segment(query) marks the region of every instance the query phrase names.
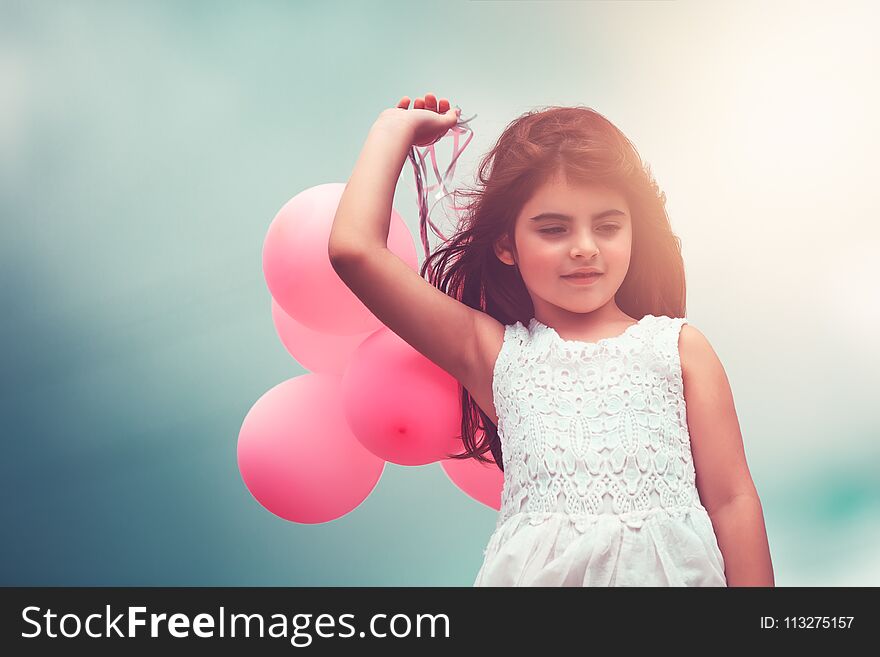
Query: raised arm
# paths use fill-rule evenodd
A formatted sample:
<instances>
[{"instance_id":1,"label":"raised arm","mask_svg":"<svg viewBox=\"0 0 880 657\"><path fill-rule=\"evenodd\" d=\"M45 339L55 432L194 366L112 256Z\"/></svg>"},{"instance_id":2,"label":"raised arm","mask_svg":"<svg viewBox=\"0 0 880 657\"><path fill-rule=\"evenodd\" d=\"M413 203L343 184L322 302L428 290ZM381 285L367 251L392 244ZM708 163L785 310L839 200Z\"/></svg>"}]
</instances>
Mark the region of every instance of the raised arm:
<instances>
[{"instance_id":1,"label":"raised arm","mask_svg":"<svg viewBox=\"0 0 880 657\"><path fill-rule=\"evenodd\" d=\"M395 107L382 113L372 127L339 204L329 240L328 253L332 266L341 279L380 321L423 355L454 377L474 395L474 388L484 381L486 368L499 349L503 326L493 318L454 299L432 285L386 247L395 186L411 145L426 135L394 112L405 111ZM493 355L486 351L486 345L498 344Z\"/></svg>"}]
</instances>

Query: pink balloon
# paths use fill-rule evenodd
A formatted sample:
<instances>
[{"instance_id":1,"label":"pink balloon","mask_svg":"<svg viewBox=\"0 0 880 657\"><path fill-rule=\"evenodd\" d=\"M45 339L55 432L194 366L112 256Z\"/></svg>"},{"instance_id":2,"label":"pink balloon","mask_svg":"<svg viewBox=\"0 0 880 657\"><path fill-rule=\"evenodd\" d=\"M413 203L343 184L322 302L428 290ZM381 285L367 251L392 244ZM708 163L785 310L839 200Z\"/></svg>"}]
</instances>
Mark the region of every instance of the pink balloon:
<instances>
[{"instance_id":1,"label":"pink balloon","mask_svg":"<svg viewBox=\"0 0 880 657\"><path fill-rule=\"evenodd\" d=\"M370 333L362 333L350 335L337 335L312 330L290 317L273 298L271 304L273 322L277 333L287 350L299 364L311 372L332 374L342 376L354 351Z\"/></svg>"},{"instance_id":2,"label":"pink balloon","mask_svg":"<svg viewBox=\"0 0 880 657\"><path fill-rule=\"evenodd\" d=\"M474 457L469 459L446 459L440 462L442 468L451 481L460 489L474 499L496 510L500 510L500 502L504 479L502 471L494 464L485 464L478 461ZM493 460L492 452L487 452L484 456ZM480 433L477 434L477 441L481 440ZM462 446L458 453L465 451Z\"/></svg>"},{"instance_id":3,"label":"pink balloon","mask_svg":"<svg viewBox=\"0 0 880 657\"><path fill-rule=\"evenodd\" d=\"M321 374L304 374L278 384L259 398L245 417L239 435L237 452L239 469L247 488L262 506L279 517L298 523L319 523L333 520L351 511L367 498L381 477L385 462L366 449L352 434L345 422L339 402L339 377Z\"/></svg>"},{"instance_id":4,"label":"pink balloon","mask_svg":"<svg viewBox=\"0 0 880 657\"><path fill-rule=\"evenodd\" d=\"M388 328L382 328L368 336L355 351L342 379L342 404L346 419L353 433L368 450L385 460L401 465L421 465L447 458L447 453L461 452L460 426L461 416L458 383L453 377L426 358Z\"/></svg>"},{"instance_id":5,"label":"pink balloon","mask_svg":"<svg viewBox=\"0 0 880 657\"><path fill-rule=\"evenodd\" d=\"M312 330L341 335L349 335L369 332L381 327L381 323L341 280L329 262L328 249L329 237L339 202L346 185L342 183L327 183L304 190L288 201L275 216L267 232L262 253L264 275L271 295L288 315ZM412 236L401 216L392 209L387 247L417 272L418 261Z\"/></svg>"}]
</instances>

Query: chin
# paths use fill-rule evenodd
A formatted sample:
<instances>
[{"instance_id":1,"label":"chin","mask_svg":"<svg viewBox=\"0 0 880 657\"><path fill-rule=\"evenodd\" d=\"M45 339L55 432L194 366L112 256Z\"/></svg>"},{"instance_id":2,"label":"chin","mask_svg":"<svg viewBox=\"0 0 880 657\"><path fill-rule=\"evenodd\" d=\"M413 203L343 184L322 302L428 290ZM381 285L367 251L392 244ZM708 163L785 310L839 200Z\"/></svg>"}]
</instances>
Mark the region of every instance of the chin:
<instances>
[{"instance_id":1,"label":"chin","mask_svg":"<svg viewBox=\"0 0 880 657\"><path fill-rule=\"evenodd\" d=\"M589 303L574 305L568 304L559 306L569 312L577 314L585 314L590 313L601 308L607 304L609 300L601 300L599 301L593 301Z\"/></svg>"}]
</instances>

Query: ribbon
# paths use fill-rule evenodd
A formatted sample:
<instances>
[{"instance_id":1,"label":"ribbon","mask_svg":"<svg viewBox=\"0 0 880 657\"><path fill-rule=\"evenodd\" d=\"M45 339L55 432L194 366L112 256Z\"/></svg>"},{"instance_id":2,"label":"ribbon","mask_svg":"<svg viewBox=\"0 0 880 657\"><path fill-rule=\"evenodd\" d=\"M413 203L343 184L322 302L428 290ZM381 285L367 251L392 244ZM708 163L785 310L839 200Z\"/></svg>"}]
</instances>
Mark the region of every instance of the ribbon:
<instances>
[{"instance_id":1,"label":"ribbon","mask_svg":"<svg viewBox=\"0 0 880 657\"><path fill-rule=\"evenodd\" d=\"M476 114L466 119L459 118L456 124L447 132L422 150L411 145L408 157L413 166L416 185L416 193L419 210L420 236L426 259L430 254L427 230L428 225L441 240L445 241L449 238L444 236L430 218L430 214L436 203L452 193L447 186L453 177L457 160L473 138L474 134L468 123L477 116ZM443 175L441 176L438 168L434 144L450 133L454 135L453 152L450 164ZM438 183L427 187L428 171L425 160L430 155L434 173ZM470 133L463 145L459 147L460 135L466 132ZM429 207L429 196L435 189L434 201ZM462 208L452 205L452 209L457 212Z\"/></svg>"}]
</instances>

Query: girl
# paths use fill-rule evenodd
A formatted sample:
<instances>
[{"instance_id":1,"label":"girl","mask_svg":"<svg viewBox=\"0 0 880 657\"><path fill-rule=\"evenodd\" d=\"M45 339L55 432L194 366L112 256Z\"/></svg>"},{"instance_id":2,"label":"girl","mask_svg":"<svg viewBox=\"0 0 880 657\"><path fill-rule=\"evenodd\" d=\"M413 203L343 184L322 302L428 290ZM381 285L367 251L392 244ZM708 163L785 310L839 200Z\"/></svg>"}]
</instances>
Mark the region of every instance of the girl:
<instances>
[{"instance_id":1,"label":"girl","mask_svg":"<svg viewBox=\"0 0 880 657\"><path fill-rule=\"evenodd\" d=\"M458 233L424 262L420 277L387 248L393 193L410 148L434 143L460 121L447 100L428 93L409 109L409 97L383 112L374 123L338 206L329 242L329 257L340 278L386 326L461 383L463 454L451 458L475 458L488 464L487 451L504 474L501 509L474 586L774 586L774 581L761 504L748 469L730 387L724 369L706 337L685 320L685 283L679 240L671 230L662 194L629 140L603 116L585 107L554 107L524 114L509 124L478 170L480 187L472 191Z\"/></svg>"}]
</instances>

